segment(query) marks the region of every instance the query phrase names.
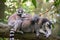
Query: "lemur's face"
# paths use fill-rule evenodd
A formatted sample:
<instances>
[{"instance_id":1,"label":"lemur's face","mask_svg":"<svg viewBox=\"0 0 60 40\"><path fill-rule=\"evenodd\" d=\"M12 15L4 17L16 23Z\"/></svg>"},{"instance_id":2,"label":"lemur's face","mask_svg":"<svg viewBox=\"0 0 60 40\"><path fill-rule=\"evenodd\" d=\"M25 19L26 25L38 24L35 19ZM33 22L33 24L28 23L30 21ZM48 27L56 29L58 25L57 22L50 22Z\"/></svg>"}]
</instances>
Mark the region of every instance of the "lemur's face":
<instances>
[{"instance_id":1,"label":"lemur's face","mask_svg":"<svg viewBox=\"0 0 60 40\"><path fill-rule=\"evenodd\" d=\"M23 13L23 9L21 8L19 8L17 12L18 12L17 15L21 17L21 16Z\"/></svg>"}]
</instances>

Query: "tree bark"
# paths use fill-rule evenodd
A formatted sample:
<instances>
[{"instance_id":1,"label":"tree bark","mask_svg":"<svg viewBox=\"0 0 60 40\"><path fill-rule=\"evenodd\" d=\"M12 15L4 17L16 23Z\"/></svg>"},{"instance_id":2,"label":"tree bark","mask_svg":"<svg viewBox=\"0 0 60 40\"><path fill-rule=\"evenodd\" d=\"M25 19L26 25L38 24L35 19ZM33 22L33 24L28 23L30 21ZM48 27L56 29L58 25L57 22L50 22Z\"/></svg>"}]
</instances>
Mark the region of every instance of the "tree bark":
<instances>
[{"instance_id":1,"label":"tree bark","mask_svg":"<svg viewBox=\"0 0 60 40\"><path fill-rule=\"evenodd\" d=\"M5 8L5 1L7 0L1 0L0 3L0 20L1 22L4 18L4 14Z\"/></svg>"},{"instance_id":2,"label":"tree bark","mask_svg":"<svg viewBox=\"0 0 60 40\"><path fill-rule=\"evenodd\" d=\"M60 37L59 37L52 35L51 36L47 38L43 36L43 34L40 35L38 39L34 33L26 33L22 34L18 32L15 32L14 38L16 39L27 40L58 40L59 39L60 40ZM12 27L9 26L9 25L2 23L0 23L0 37L9 38L9 34L11 34L9 32Z\"/></svg>"}]
</instances>

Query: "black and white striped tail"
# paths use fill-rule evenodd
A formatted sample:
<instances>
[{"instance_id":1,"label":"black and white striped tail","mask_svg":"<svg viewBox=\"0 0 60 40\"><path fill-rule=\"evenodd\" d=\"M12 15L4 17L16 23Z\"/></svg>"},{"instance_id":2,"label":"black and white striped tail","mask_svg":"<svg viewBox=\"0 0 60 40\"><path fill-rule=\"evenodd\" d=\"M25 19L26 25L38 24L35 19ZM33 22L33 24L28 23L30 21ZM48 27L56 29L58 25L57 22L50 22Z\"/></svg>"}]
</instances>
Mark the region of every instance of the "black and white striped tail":
<instances>
[{"instance_id":1,"label":"black and white striped tail","mask_svg":"<svg viewBox=\"0 0 60 40\"><path fill-rule=\"evenodd\" d=\"M15 34L13 27L10 31L10 40L14 40L14 32Z\"/></svg>"}]
</instances>

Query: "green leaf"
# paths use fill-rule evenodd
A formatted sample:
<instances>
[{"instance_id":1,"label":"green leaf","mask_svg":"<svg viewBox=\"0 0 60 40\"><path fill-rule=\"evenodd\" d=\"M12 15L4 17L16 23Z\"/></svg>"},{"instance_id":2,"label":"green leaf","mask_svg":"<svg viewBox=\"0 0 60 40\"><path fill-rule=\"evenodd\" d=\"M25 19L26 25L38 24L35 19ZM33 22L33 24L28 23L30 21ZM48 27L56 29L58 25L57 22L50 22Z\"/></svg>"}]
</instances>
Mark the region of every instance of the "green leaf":
<instances>
[{"instance_id":1,"label":"green leaf","mask_svg":"<svg viewBox=\"0 0 60 40\"><path fill-rule=\"evenodd\" d=\"M36 0L32 0L32 2L36 9L37 6L36 5Z\"/></svg>"},{"instance_id":2,"label":"green leaf","mask_svg":"<svg viewBox=\"0 0 60 40\"><path fill-rule=\"evenodd\" d=\"M55 0L54 3L54 4L57 8L60 4L60 0Z\"/></svg>"},{"instance_id":3,"label":"green leaf","mask_svg":"<svg viewBox=\"0 0 60 40\"><path fill-rule=\"evenodd\" d=\"M55 28L54 25L55 24L52 24L52 28Z\"/></svg>"},{"instance_id":4,"label":"green leaf","mask_svg":"<svg viewBox=\"0 0 60 40\"><path fill-rule=\"evenodd\" d=\"M28 0L23 0L22 4L23 3L27 1Z\"/></svg>"},{"instance_id":5,"label":"green leaf","mask_svg":"<svg viewBox=\"0 0 60 40\"><path fill-rule=\"evenodd\" d=\"M46 0L47 3L49 0Z\"/></svg>"}]
</instances>

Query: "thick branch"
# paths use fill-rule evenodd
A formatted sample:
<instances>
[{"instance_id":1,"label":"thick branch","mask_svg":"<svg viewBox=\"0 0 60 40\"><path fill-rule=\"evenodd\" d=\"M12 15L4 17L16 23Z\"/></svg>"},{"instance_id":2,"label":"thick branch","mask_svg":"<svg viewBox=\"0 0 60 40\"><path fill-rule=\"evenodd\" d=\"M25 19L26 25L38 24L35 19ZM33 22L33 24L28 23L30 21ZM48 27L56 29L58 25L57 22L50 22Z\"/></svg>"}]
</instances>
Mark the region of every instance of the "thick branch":
<instances>
[{"instance_id":1,"label":"thick branch","mask_svg":"<svg viewBox=\"0 0 60 40\"><path fill-rule=\"evenodd\" d=\"M4 37L9 38L9 30L12 28L10 26L6 24L0 23L0 37L2 37L6 38ZM32 40L30 39L36 40L37 40L37 39L34 33L27 33L21 34L18 32L16 32L14 37L20 39L25 39ZM54 36L54 35L49 37L48 39L42 35L40 35L39 39L44 40L58 40L59 39L60 40L60 37L58 37Z\"/></svg>"},{"instance_id":2,"label":"thick branch","mask_svg":"<svg viewBox=\"0 0 60 40\"><path fill-rule=\"evenodd\" d=\"M11 27L9 25L2 23L0 23L0 32L8 32L9 31Z\"/></svg>"}]
</instances>

